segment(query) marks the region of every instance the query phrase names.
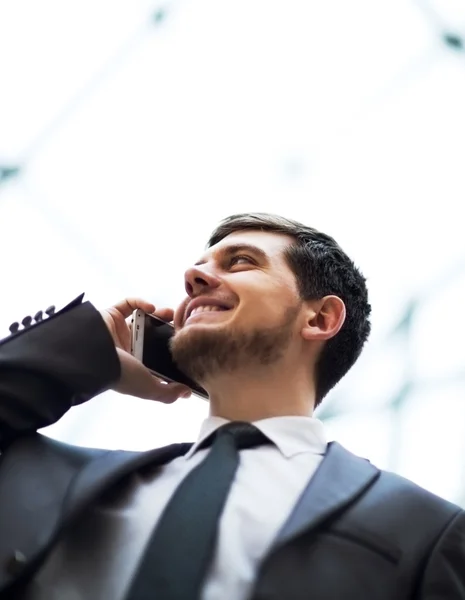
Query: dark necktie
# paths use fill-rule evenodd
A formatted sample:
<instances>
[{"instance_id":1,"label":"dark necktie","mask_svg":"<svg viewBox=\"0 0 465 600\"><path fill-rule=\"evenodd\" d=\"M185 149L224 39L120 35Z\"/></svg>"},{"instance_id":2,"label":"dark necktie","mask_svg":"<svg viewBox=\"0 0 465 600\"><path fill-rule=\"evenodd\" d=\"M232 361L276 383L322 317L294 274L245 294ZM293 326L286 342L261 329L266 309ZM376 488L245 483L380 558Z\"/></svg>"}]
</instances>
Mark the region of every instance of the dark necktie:
<instances>
[{"instance_id":1,"label":"dark necktie","mask_svg":"<svg viewBox=\"0 0 465 600\"><path fill-rule=\"evenodd\" d=\"M239 462L239 450L271 443L269 439L250 423L240 422L231 422L219 428L201 444L199 449L214 443L206 458L185 477L172 496L151 536L147 547L127 596L127 600L195 600L199 598L202 585L214 551L219 520Z\"/></svg>"}]
</instances>

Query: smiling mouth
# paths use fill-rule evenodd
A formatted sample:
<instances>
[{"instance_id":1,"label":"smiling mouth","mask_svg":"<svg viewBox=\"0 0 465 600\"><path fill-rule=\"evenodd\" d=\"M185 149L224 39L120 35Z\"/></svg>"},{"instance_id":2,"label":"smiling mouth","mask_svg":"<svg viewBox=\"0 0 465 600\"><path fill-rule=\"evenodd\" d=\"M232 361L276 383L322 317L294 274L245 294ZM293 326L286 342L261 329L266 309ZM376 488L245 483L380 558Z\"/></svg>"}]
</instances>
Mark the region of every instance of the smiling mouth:
<instances>
[{"instance_id":1,"label":"smiling mouth","mask_svg":"<svg viewBox=\"0 0 465 600\"><path fill-rule=\"evenodd\" d=\"M204 306L195 308L189 315L185 322L186 324L190 320L195 317L205 316L206 315L210 317L215 313L222 313L231 310L230 308L225 306L210 305L208 306Z\"/></svg>"}]
</instances>

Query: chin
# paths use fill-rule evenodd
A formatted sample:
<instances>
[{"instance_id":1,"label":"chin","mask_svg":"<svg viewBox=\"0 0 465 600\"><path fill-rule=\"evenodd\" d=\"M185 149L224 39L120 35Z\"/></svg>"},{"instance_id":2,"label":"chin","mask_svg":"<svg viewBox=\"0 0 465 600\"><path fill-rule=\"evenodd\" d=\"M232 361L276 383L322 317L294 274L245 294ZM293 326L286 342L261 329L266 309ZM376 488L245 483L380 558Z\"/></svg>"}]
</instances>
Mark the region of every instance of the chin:
<instances>
[{"instance_id":1,"label":"chin","mask_svg":"<svg viewBox=\"0 0 465 600\"><path fill-rule=\"evenodd\" d=\"M212 370L216 370L220 363L223 369L227 356L222 358L223 350L227 344L227 340L232 337L227 328L217 324L194 323L184 327L174 335L170 342L172 356L178 367L193 379L201 384ZM218 364L218 358L222 359Z\"/></svg>"}]
</instances>

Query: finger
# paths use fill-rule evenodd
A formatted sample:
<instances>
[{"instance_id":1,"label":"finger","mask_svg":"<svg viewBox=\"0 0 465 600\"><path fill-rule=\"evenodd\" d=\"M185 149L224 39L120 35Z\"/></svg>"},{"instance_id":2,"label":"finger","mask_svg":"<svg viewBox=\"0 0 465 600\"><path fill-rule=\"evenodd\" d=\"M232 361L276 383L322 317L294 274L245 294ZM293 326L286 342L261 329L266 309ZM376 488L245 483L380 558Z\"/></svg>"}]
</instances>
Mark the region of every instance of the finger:
<instances>
[{"instance_id":1,"label":"finger","mask_svg":"<svg viewBox=\"0 0 465 600\"><path fill-rule=\"evenodd\" d=\"M192 395L192 390L186 386L176 383L162 383L159 379L154 376L154 394L153 399L166 403L172 403L181 398L188 398Z\"/></svg>"},{"instance_id":2,"label":"finger","mask_svg":"<svg viewBox=\"0 0 465 600\"><path fill-rule=\"evenodd\" d=\"M120 348L116 349L120 361L121 369L121 375L118 381L115 382L112 389L120 393L146 399L155 400L163 402L172 402L185 394L190 394L190 390L187 386L177 383L164 384L159 378L155 376L138 360L130 354Z\"/></svg>"},{"instance_id":3,"label":"finger","mask_svg":"<svg viewBox=\"0 0 465 600\"><path fill-rule=\"evenodd\" d=\"M139 298L129 297L119 302L112 307L112 309L116 309L118 311L122 314L124 318L128 318L132 314L135 309L140 309L149 314L155 312L155 306L149 302Z\"/></svg>"},{"instance_id":4,"label":"finger","mask_svg":"<svg viewBox=\"0 0 465 600\"><path fill-rule=\"evenodd\" d=\"M159 318L167 322L172 322L174 317L174 310L170 308L161 308L153 311L153 314Z\"/></svg>"}]
</instances>

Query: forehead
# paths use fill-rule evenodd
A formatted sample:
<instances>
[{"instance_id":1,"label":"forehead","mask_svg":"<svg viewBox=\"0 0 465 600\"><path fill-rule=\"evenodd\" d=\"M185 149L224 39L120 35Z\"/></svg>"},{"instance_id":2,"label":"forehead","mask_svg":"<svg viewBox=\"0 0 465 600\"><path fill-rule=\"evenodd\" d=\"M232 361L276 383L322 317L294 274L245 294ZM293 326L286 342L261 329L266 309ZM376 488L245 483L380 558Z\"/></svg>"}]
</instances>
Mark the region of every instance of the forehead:
<instances>
[{"instance_id":1,"label":"forehead","mask_svg":"<svg viewBox=\"0 0 465 600\"><path fill-rule=\"evenodd\" d=\"M213 256L224 253L232 249L239 250L239 247L243 246L245 251L248 246L251 251L256 249L271 259L278 259L283 258L283 251L294 242L293 238L287 235L273 232L250 230L242 230L230 234L224 238L219 242L207 250L203 257L203 261L208 259Z\"/></svg>"}]
</instances>

